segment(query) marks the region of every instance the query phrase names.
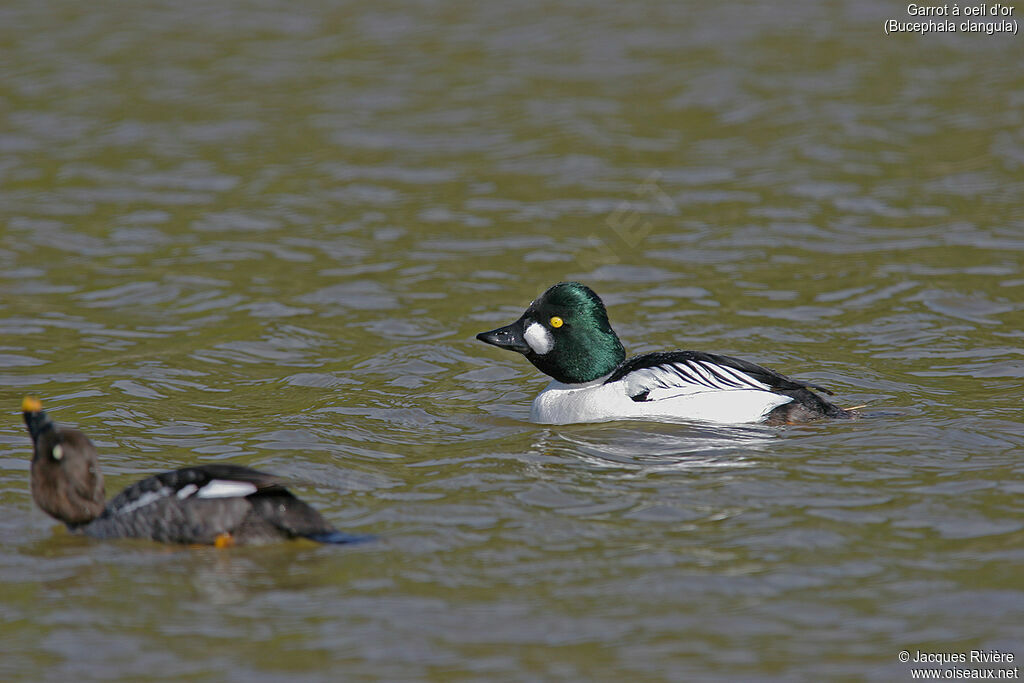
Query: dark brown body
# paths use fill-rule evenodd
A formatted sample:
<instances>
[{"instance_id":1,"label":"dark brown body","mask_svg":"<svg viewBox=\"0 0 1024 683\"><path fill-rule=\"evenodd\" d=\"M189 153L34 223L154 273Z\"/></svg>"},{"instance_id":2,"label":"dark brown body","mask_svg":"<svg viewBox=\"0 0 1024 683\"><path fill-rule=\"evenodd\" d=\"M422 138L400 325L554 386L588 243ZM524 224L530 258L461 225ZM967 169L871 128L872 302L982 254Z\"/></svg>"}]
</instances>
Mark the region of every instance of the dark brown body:
<instances>
[{"instance_id":1,"label":"dark brown body","mask_svg":"<svg viewBox=\"0 0 1024 683\"><path fill-rule=\"evenodd\" d=\"M237 465L219 464L178 469L148 477L124 489L107 504L95 447L80 430L56 427L37 402L26 402L35 409L23 412L34 445L31 466L31 491L37 506L75 531L97 538L144 538L162 542L225 545L265 543L300 537L324 543L343 543L366 539L341 533L329 524L316 510L290 493L276 476Z\"/></svg>"}]
</instances>

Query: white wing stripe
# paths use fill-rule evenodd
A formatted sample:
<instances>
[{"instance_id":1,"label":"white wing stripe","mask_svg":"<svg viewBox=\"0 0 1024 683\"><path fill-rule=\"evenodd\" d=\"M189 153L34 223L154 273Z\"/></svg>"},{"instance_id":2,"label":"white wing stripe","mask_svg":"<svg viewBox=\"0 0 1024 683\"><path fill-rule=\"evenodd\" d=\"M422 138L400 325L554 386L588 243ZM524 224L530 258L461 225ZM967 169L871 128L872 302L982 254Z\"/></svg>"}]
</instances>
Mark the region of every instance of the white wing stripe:
<instances>
[{"instance_id":1,"label":"white wing stripe","mask_svg":"<svg viewBox=\"0 0 1024 683\"><path fill-rule=\"evenodd\" d=\"M749 387L749 383L744 381L739 377L729 372L727 368L705 362L701 362L702 366L706 367L708 371L715 375L724 384L733 388L744 388Z\"/></svg>"},{"instance_id":2,"label":"white wing stripe","mask_svg":"<svg viewBox=\"0 0 1024 683\"><path fill-rule=\"evenodd\" d=\"M740 387L732 379L719 373L716 366L703 363L694 363L695 366L708 375L708 380L711 386L717 388L734 389Z\"/></svg>"},{"instance_id":3,"label":"white wing stripe","mask_svg":"<svg viewBox=\"0 0 1024 683\"><path fill-rule=\"evenodd\" d=\"M197 484L190 483L178 490L177 495L176 493L178 499L184 499L190 496L198 490Z\"/></svg>"},{"instance_id":4,"label":"white wing stripe","mask_svg":"<svg viewBox=\"0 0 1024 683\"><path fill-rule=\"evenodd\" d=\"M687 365L677 364L672 364L665 366L659 366L659 368L665 368L671 370L685 382L689 384L695 383L701 385L708 386L712 386L709 382L697 369ZM678 386L678 383L665 384L666 387Z\"/></svg>"},{"instance_id":5,"label":"white wing stripe","mask_svg":"<svg viewBox=\"0 0 1024 683\"><path fill-rule=\"evenodd\" d=\"M689 369L697 376L700 383L710 388L727 390L739 388L741 387L729 378L721 375L715 366L694 362L688 362L686 366Z\"/></svg>"},{"instance_id":6,"label":"white wing stripe","mask_svg":"<svg viewBox=\"0 0 1024 683\"><path fill-rule=\"evenodd\" d=\"M695 368L682 364L667 364L654 368L662 373L662 386L668 388L681 386L679 382L675 380L675 376L681 379L684 384L695 384L703 386L710 386L707 379Z\"/></svg>"},{"instance_id":7,"label":"white wing stripe","mask_svg":"<svg viewBox=\"0 0 1024 683\"><path fill-rule=\"evenodd\" d=\"M714 387L713 377L702 368L691 364L673 364L673 366L688 373L696 382L709 387Z\"/></svg>"},{"instance_id":8,"label":"white wing stripe","mask_svg":"<svg viewBox=\"0 0 1024 683\"><path fill-rule=\"evenodd\" d=\"M117 511L118 514L125 514L140 508L151 504L159 500L168 496L172 491L169 487L164 487L156 491L150 491L143 494L136 499L121 507Z\"/></svg>"},{"instance_id":9,"label":"white wing stripe","mask_svg":"<svg viewBox=\"0 0 1024 683\"><path fill-rule=\"evenodd\" d=\"M743 372L731 367L719 365L714 365L715 369L720 372L727 374L737 380L740 384L763 390L769 390L768 386L756 380Z\"/></svg>"},{"instance_id":10,"label":"white wing stripe","mask_svg":"<svg viewBox=\"0 0 1024 683\"><path fill-rule=\"evenodd\" d=\"M738 369L706 361L690 360L683 360L639 369L627 375L623 378L627 384L629 395L636 396L646 393L664 394L664 389L673 390L672 396L712 391L756 391L771 392L770 387ZM652 395L645 400L658 400L669 397Z\"/></svg>"},{"instance_id":11,"label":"white wing stripe","mask_svg":"<svg viewBox=\"0 0 1024 683\"><path fill-rule=\"evenodd\" d=\"M199 498L210 498L243 497L251 494L257 491L257 486L249 482L233 480L223 480L215 479L200 488L196 495Z\"/></svg>"},{"instance_id":12,"label":"white wing stripe","mask_svg":"<svg viewBox=\"0 0 1024 683\"><path fill-rule=\"evenodd\" d=\"M668 387L672 386L676 383L671 376L674 375L685 382L690 383L697 381L699 382L699 378L693 377L686 373L683 367L673 365L666 365L653 368L655 377L657 377L661 386Z\"/></svg>"},{"instance_id":13,"label":"white wing stripe","mask_svg":"<svg viewBox=\"0 0 1024 683\"><path fill-rule=\"evenodd\" d=\"M677 364L676 367L683 367L692 372L697 381L708 386L712 386L712 378L710 374L706 372L706 370L697 365L688 364L684 366Z\"/></svg>"}]
</instances>

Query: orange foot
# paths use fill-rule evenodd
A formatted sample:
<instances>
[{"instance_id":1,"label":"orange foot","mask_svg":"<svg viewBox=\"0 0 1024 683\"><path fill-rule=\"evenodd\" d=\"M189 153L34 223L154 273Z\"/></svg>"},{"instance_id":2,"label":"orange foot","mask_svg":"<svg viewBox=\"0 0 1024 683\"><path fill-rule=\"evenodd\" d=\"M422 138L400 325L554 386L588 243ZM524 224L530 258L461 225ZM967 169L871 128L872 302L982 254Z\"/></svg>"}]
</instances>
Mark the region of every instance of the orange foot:
<instances>
[{"instance_id":1,"label":"orange foot","mask_svg":"<svg viewBox=\"0 0 1024 683\"><path fill-rule=\"evenodd\" d=\"M214 540L214 546L217 548L227 548L233 546L235 543L232 534L225 532L218 535Z\"/></svg>"}]
</instances>

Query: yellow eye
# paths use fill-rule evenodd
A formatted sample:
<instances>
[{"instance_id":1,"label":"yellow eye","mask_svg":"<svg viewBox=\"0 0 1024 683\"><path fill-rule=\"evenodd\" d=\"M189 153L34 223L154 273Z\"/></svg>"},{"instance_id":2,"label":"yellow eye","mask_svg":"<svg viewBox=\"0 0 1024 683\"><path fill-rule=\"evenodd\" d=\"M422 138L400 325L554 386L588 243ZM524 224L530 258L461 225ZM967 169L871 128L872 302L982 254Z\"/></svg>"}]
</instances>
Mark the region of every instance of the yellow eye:
<instances>
[{"instance_id":1,"label":"yellow eye","mask_svg":"<svg viewBox=\"0 0 1024 683\"><path fill-rule=\"evenodd\" d=\"M549 323L552 328L558 328L562 327L564 323L562 319L558 316L554 316L550 318Z\"/></svg>"}]
</instances>

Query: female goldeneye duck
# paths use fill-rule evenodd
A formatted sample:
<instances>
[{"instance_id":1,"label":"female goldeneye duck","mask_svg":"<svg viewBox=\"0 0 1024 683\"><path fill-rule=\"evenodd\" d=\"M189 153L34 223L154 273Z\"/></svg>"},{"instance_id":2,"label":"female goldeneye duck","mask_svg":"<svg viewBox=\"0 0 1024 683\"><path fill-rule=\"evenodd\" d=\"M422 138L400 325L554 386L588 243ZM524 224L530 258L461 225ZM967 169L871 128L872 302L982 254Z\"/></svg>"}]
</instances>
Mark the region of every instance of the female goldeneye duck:
<instances>
[{"instance_id":1,"label":"female goldeneye duck","mask_svg":"<svg viewBox=\"0 0 1024 683\"><path fill-rule=\"evenodd\" d=\"M721 355L692 351L678 351L645 354L626 360L624 348L609 323L605 307L595 292L577 281L556 284L535 300L518 320L509 325L476 335L480 341L524 354L531 363L554 380L532 401L531 420L539 423L560 424L628 419L687 419L726 423L766 422L770 424L796 423L825 417L854 418L858 413L832 405L811 390L829 391L814 384L798 381L747 361Z\"/></svg>"},{"instance_id":2,"label":"female goldeneye duck","mask_svg":"<svg viewBox=\"0 0 1024 683\"><path fill-rule=\"evenodd\" d=\"M341 544L370 538L346 534L333 528L316 510L290 493L276 476L237 465L222 464L191 467L158 474L131 485L107 503L95 447L81 431L55 426L36 398L26 397L22 403L23 416L34 445L31 467L31 489L34 502L49 515L65 523L70 530L96 538L140 538L169 543L205 544L223 547L239 544L259 544L300 537L323 543Z\"/></svg>"}]
</instances>

